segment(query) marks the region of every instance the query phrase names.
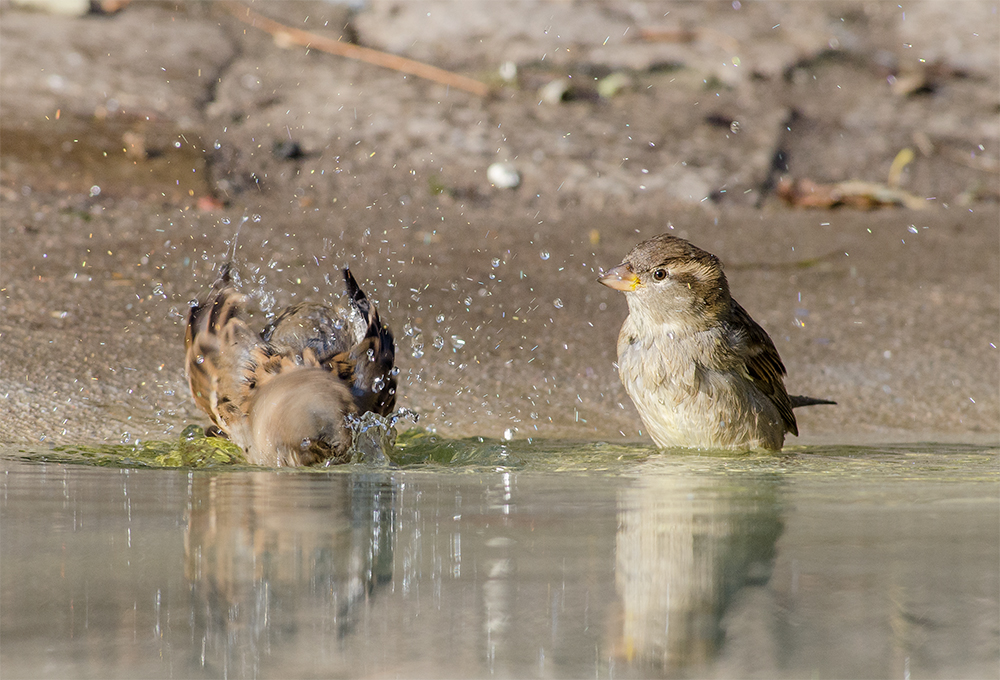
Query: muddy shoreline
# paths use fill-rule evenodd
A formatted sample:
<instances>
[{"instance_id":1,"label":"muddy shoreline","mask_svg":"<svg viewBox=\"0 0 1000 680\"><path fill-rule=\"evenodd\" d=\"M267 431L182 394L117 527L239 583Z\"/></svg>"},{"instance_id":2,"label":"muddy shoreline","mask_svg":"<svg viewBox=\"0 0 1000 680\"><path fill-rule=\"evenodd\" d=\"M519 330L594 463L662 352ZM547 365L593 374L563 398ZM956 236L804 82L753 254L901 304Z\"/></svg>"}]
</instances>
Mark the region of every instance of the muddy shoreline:
<instances>
[{"instance_id":1,"label":"muddy shoreline","mask_svg":"<svg viewBox=\"0 0 1000 680\"><path fill-rule=\"evenodd\" d=\"M482 27L511 13L515 3L477 4L476 12L428 27L420 17L445 11L449 3L369 3L356 12L326 3L279 3L274 18L320 30L342 20L363 45L402 52L491 82L495 94L483 99L364 64L279 45L210 5L135 4L112 16L56 17L0 4L0 218L0 347L3 440L19 444L132 440L175 436L186 423L206 421L187 396L183 377L182 324L188 300L204 292L239 227L238 261L257 306L257 324L286 303L339 296L338 267L349 264L393 327L400 348L400 404L421 414L420 425L446 434L642 441L639 421L614 372L615 336L626 311L623 297L596 284L597 269L615 265L636 241L670 229L723 258L734 295L770 333L788 368L788 391L836 399L840 406L799 411L801 443L915 439L996 441L1000 414L1000 213L998 197L1000 66L996 57L996 3L916 3L904 19L884 6L847 3L666 5L674 14L618 10L613 3L525 3L503 40L482 41ZM883 183L900 148L916 150L898 186L928 203L927 209L797 209L776 197L768 182L782 175L828 183L856 179ZM698 21L714 30L681 43L602 39L613 27L689 26ZM542 86L569 75L586 84L557 104L538 100ZM521 186L503 191L486 182L487 167L499 160L519 171ZM621 72L630 84L606 100L594 94L595 82ZM902 94L886 83L916 72L929 90ZM517 84L493 83L499 62L517 63ZM951 49L936 39L943 25L959 44ZM773 171L779 149L787 164Z\"/></svg>"}]
</instances>

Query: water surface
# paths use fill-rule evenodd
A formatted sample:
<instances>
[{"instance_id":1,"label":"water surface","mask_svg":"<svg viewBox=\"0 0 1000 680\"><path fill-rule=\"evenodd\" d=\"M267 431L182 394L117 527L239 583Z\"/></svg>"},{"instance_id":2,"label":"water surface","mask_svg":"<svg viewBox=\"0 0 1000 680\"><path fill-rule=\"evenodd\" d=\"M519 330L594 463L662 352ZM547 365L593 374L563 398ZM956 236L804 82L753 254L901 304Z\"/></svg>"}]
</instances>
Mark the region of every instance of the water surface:
<instances>
[{"instance_id":1,"label":"water surface","mask_svg":"<svg viewBox=\"0 0 1000 680\"><path fill-rule=\"evenodd\" d=\"M454 440L423 435L403 440L391 469L352 465L326 470L264 470L231 465L149 469L150 461L123 458L112 448L87 456L70 450L6 449L0 461L0 586L0 661L6 677L650 677L654 676L869 677L995 677L1000 659L1000 491L996 448L964 445L799 448L776 455L661 454L644 447L596 443Z\"/></svg>"}]
</instances>

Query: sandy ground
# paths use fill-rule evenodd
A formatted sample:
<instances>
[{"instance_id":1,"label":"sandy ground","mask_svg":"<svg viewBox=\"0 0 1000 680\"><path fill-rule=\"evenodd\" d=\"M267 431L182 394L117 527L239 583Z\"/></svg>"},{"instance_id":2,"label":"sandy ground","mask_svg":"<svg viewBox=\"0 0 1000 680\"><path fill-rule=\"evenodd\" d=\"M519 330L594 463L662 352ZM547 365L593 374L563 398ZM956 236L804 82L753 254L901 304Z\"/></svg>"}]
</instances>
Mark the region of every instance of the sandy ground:
<instances>
[{"instance_id":1,"label":"sandy ground","mask_svg":"<svg viewBox=\"0 0 1000 680\"><path fill-rule=\"evenodd\" d=\"M997 441L1000 424L1000 31L997 2L854 3L370 2L355 7L317 2L255 3L254 10L297 28L418 59L488 83L488 97L283 42L233 16L222 3L133 3L117 14L67 17L0 3L0 343L0 438L12 443L134 440L169 435L190 422L206 422L187 395L183 375L183 320L188 300L204 293L239 227L239 262L259 322L290 301L339 297L339 266L350 265L393 327L399 344L400 403L421 414L420 425L453 435L642 440L639 419L616 377L613 346L626 307L622 296L595 283L597 268L613 266L639 240L670 229L724 259L735 298L771 333L788 369L789 392L837 399L839 406L799 410L800 442L935 439ZM775 195L780 179L887 183L894 158L905 148L914 152L892 189L916 197L909 207L803 209ZM486 168L508 162L521 178L515 190L491 186ZM499 75L508 61L517 69L512 79Z\"/></svg>"}]
</instances>

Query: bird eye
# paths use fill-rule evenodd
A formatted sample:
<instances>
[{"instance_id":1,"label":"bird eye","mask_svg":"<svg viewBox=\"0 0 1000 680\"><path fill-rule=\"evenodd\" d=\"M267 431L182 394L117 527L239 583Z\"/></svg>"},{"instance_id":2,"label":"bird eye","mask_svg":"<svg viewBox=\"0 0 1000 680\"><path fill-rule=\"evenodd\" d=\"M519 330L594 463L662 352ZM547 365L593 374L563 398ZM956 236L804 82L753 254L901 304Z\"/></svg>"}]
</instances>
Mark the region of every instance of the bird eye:
<instances>
[{"instance_id":1,"label":"bird eye","mask_svg":"<svg viewBox=\"0 0 1000 680\"><path fill-rule=\"evenodd\" d=\"M660 268L653 271L653 276L654 280L659 281L664 280L667 276L667 272L664 268Z\"/></svg>"}]
</instances>

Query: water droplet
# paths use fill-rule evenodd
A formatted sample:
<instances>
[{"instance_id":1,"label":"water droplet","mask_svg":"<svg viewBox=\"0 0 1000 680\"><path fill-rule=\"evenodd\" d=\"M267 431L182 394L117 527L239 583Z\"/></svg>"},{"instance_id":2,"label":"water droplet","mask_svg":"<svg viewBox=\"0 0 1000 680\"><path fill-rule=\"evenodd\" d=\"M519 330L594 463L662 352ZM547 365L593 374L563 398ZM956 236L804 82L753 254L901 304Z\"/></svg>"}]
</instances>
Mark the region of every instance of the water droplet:
<instances>
[{"instance_id":1,"label":"water droplet","mask_svg":"<svg viewBox=\"0 0 1000 680\"><path fill-rule=\"evenodd\" d=\"M204 363L205 359L204 355L200 354L197 354L195 358L195 363L199 365Z\"/></svg>"},{"instance_id":2,"label":"water droplet","mask_svg":"<svg viewBox=\"0 0 1000 680\"><path fill-rule=\"evenodd\" d=\"M254 214L252 218L254 223L258 223L262 220L261 215L257 214Z\"/></svg>"},{"instance_id":3,"label":"water droplet","mask_svg":"<svg viewBox=\"0 0 1000 680\"><path fill-rule=\"evenodd\" d=\"M443 314L439 314L436 318L436 322L439 323L443 323L445 320L445 315Z\"/></svg>"},{"instance_id":4,"label":"water droplet","mask_svg":"<svg viewBox=\"0 0 1000 680\"><path fill-rule=\"evenodd\" d=\"M259 305L261 310L266 313L270 312L274 307L276 303L275 296L271 291L266 293L262 293L261 296Z\"/></svg>"},{"instance_id":5,"label":"water droplet","mask_svg":"<svg viewBox=\"0 0 1000 680\"><path fill-rule=\"evenodd\" d=\"M174 144L175 148L181 148L182 144L180 141L175 141Z\"/></svg>"},{"instance_id":6,"label":"water droplet","mask_svg":"<svg viewBox=\"0 0 1000 680\"><path fill-rule=\"evenodd\" d=\"M554 308L559 309L563 308L563 302L560 298L556 298L553 302Z\"/></svg>"},{"instance_id":7,"label":"water droplet","mask_svg":"<svg viewBox=\"0 0 1000 680\"><path fill-rule=\"evenodd\" d=\"M95 197L101 194L101 190L100 186L96 185L93 185L90 189L89 193L90 197Z\"/></svg>"},{"instance_id":8,"label":"water droplet","mask_svg":"<svg viewBox=\"0 0 1000 680\"><path fill-rule=\"evenodd\" d=\"M230 220L229 218L225 217L224 217L220 220L223 225L229 225L231 221Z\"/></svg>"},{"instance_id":9,"label":"water droplet","mask_svg":"<svg viewBox=\"0 0 1000 680\"><path fill-rule=\"evenodd\" d=\"M918 233L918 229L913 225L909 225L908 227L908 231L915 234Z\"/></svg>"},{"instance_id":10,"label":"water droplet","mask_svg":"<svg viewBox=\"0 0 1000 680\"><path fill-rule=\"evenodd\" d=\"M540 252L540 258L543 260L547 260L550 258L550 254L548 250L544 250Z\"/></svg>"},{"instance_id":11,"label":"water droplet","mask_svg":"<svg viewBox=\"0 0 1000 680\"><path fill-rule=\"evenodd\" d=\"M445 342L443 336L436 336L432 342L432 346L436 349L440 350L444 345Z\"/></svg>"},{"instance_id":12,"label":"water droplet","mask_svg":"<svg viewBox=\"0 0 1000 680\"><path fill-rule=\"evenodd\" d=\"M213 145L214 149L218 150L221 149L221 143L217 140L216 140Z\"/></svg>"},{"instance_id":13,"label":"water droplet","mask_svg":"<svg viewBox=\"0 0 1000 680\"><path fill-rule=\"evenodd\" d=\"M124 444L128 444L131 440L131 435L130 433L126 431L121 436L121 443Z\"/></svg>"},{"instance_id":14,"label":"water droplet","mask_svg":"<svg viewBox=\"0 0 1000 680\"><path fill-rule=\"evenodd\" d=\"M501 262L500 258L493 258L492 261L492 267L496 268L500 266Z\"/></svg>"},{"instance_id":15,"label":"water droplet","mask_svg":"<svg viewBox=\"0 0 1000 680\"><path fill-rule=\"evenodd\" d=\"M421 358L424 354L424 348L422 332L419 328L411 327L412 344L411 345L411 355L415 358Z\"/></svg>"},{"instance_id":16,"label":"water droplet","mask_svg":"<svg viewBox=\"0 0 1000 680\"><path fill-rule=\"evenodd\" d=\"M730 125L730 129L733 134L735 134L739 133L741 125L740 125L739 121L733 120Z\"/></svg>"},{"instance_id":17,"label":"water droplet","mask_svg":"<svg viewBox=\"0 0 1000 680\"><path fill-rule=\"evenodd\" d=\"M467 343L464 339L457 335L452 335L450 338L452 345L455 350L461 349Z\"/></svg>"},{"instance_id":18,"label":"water droplet","mask_svg":"<svg viewBox=\"0 0 1000 680\"><path fill-rule=\"evenodd\" d=\"M511 441L516 433L516 428L506 428L503 433L503 439L506 441Z\"/></svg>"}]
</instances>

